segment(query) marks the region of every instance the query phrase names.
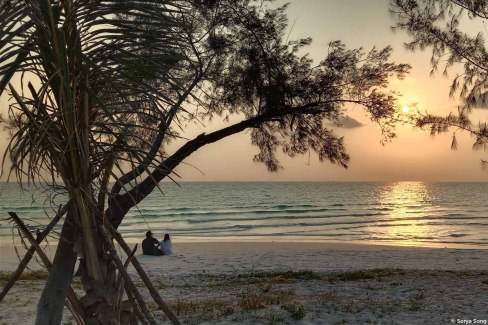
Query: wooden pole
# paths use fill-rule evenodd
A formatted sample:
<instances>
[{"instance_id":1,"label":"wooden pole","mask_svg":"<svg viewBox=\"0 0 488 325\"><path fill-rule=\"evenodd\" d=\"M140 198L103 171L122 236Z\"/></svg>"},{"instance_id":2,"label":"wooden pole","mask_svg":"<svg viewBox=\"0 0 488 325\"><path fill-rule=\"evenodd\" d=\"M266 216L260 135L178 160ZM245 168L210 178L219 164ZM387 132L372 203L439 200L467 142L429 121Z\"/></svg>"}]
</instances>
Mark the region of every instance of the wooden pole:
<instances>
[{"instance_id":1,"label":"wooden pole","mask_svg":"<svg viewBox=\"0 0 488 325\"><path fill-rule=\"evenodd\" d=\"M159 293L152 283L144 270L138 261L134 256L131 261L136 270L148 289L151 295L160 308L166 315L174 325L181 325L181 323L174 313L173 313L169 307L163 300ZM127 255L131 255L131 249L123 239L122 237L108 222L105 222L105 226L109 231L112 236L117 242L125 252Z\"/></svg>"},{"instance_id":2,"label":"wooden pole","mask_svg":"<svg viewBox=\"0 0 488 325\"><path fill-rule=\"evenodd\" d=\"M0 293L0 303L8 293L15 283L20 277L23 272L32 258L35 251L35 246L31 245L22 259L19 264L17 268L11 275L9 280ZM42 232L38 234L36 239L36 243L40 244L49 234L54 227L59 221L67 211L70 204L70 200L64 207L60 209L56 215L50 222Z\"/></svg>"},{"instance_id":3,"label":"wooden pole","mask_svg":"<svg viewBox=\"0 0 488 325\"><path fill-rule=\"evenodd\" d=\"M124 281L122 275L119 273L117 277L116 282L117 293L115 301L116 301L116 306L118 310L121 305L122 305L122 301L124 289ZM130 263L132 258L135 254L137 250L137 243L129 256L128 255L126 262L124 263L124 267L126 270Z\"/></svg>"},{"instance_id":4,"label":"wooden pole","mask_svg":"<svg viewBox=\"0 0 488 325\"><path fill-rule=\"evenodd\" d=\"M53 267L51 262L34 238L32 234L15 212L9 212L9 214L13 220L28 239L31 245L35 247L35 250L48 270L48 271ZM83 314L83 309L80 302L71 286L68 291L67 300L67 304L66 304L68 308L79 325L85 325Z\"/></svg>"},{"instance_id":5,"label":"wooden pole","mask_svg":"<svg viewBox=\"0 0 488 325\"><path fill-rule=\"evenodd\" d=\"M124 280L124 281L136 300L142 312L151 325L158 325L151 312L145 302L142 296L133 282L126 270L116 251L114 246L109 237L109 236L103 227L100 232L103 238L111 256Z\"/></svg>"}]
</instances>

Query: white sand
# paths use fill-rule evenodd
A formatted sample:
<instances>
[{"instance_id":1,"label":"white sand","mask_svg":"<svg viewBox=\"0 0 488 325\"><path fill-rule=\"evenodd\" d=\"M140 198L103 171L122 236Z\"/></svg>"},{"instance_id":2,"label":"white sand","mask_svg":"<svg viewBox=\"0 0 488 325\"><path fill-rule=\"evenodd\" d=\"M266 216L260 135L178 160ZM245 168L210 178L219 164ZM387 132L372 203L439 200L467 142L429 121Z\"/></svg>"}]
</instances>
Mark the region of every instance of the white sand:
<instances>
[{"instance_id":1,"label":"white sand","mask_svg":"<svg viewBox=\"0 0 488 325\"><path fill-rule=\"evenodd\" d=\"M176 240L173 245L175 254L171 256L159 257L143 256L139 245L137 257L150 273L191 274L195 272L205 271L211 273L221 273L246 272L252 269L267 270L301 270L305 269L315 271L340 271L379 268L425 269L440 270L488 270L488 250L476 249L428 248L363 244L342 242L289 242L188 242L180 243ZM14 270L18 264L16 253L12 247L0 246L0 259L2 271ZM50 246L45 251L50 258L54 257L55 247ZM23 248L19 247L19 252L23 254Z\"/></svg>"},{"instance_id":2,"label":"white sand","mask_svg":"<svg viewBox=\"0 0 488 325\"><path fill-rule=\"evenodd\" d=\"M448 323L459 320L488 319L488 250L472 249L398 247L392 246L329 242L314 243L294 242L190 242L182 243L176 238L173 243L175 254L171 256L155 257L138 254L138 259L161 290L162 295L177 309L181 311L180 317L187 323L200 323L206 321L210 323L295 323L302 316L300 323L327 324L344 322L353 324L370 322L374 323L403 324ZM42 287L42 281L24 281L18 284L0 305L0 324L33 323L35 315L35 306ZM332 281L331 272L379 269L403 269L407 272L394 272L362 279L355 281ZM13 270L17 267L15 251L10 247L0 246L1 271ZM296 273L281 275L275 272L309 270L314 272L312 278L302 278ZM193 310L186 305L178 305L178 301L201 306ZM301 304L305 313L293 309ZM255 301L255 305L248 308L246 302ZM154 312L157 317L164 319L160 312ZM149 302L151 297L143 290ZM70 319L67 311L64 318Z\"/></svg>"}]
</instances>

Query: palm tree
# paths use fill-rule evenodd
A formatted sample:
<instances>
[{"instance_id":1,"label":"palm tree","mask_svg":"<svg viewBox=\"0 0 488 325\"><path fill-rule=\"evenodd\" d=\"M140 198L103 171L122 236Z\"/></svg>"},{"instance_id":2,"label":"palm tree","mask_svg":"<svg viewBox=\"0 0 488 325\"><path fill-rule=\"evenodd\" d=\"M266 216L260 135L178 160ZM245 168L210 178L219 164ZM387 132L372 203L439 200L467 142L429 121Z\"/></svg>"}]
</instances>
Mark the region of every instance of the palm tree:
<instances>
[{"instance_id":1,"label":"palm tree","mask_svg":"<svg viewBox=\"0 0 488 325\"><path fill-rule=\"evenodd\" d=\"M9 111L9 128L14 131L8 150L18 180L26 178L31 181L60 178L71 201L61 240L81 243L79 250L61 263L65 271L61 277L52 276L43 296L50 300L53 289L60 290L60 301L64 304L67 288L65 277L71 278L77 255L83 256L84 284L87 291L86 301L93 301L84 305L87 319L99 316L100 299L107 305L114 306L113 295L108 293L114 286L114 271L104 258L111 243L103 241L100 228L107 184L114 165L118 166L125 159L136 160L149 153L147 140L159 133L148 126L168 115L167 107L184 81L180 83L168 75L173 71L178 72L181 53L179 29L184 27L177 18L183 9L178 4L167 1L134 1L130 2L94 1L14 1L2 2L0 14L0 22L1 92L7 90L16 101ZM38 323L59 323L62 309L53 301L39 306ZM17 74L28 87L14 86L9 81ZM56 268L50 274L56 274Z\"/></svg>"},{"instance_id":2,"label":"palm tree","mask_svg":"<svg viewBox=\"0 0 488 325\"><path fill-rule=\"evenodd\" d=\"M203 146L250 128L252 141L261 150L254 160L265 163L271 172L281 168L275 154L280 147L290 156L315 150L320 158L346 167L349 159L342 142L325 123L339 123L348 103L361 105L381 127L386 140L394 137L396 94L385 89L391 76L402 77L409 69L409 65L389 63L390 48L369 51L348 50L339 42L331 42L325 60L317 64L300 51L312 41L308 39L293 41L284 40L287 24L285 6L277 8L265 6L270 1L232 0L209 1L157 0L106 1L102 0L8 0L0 3L0 93L7 92L15 102L9 109L8 126L12 134L6 157L13 162L11 172L20 181L47 183L62 182L69 199L57 250L38 308L37 324L59 324L77 259L81 257L80 271L86 294L78 307L81 321L92 324L108 324L122 322L121 286L124 281L137 302L134 313L140 308L144 314L140 318L154 322L126 273L112 243L114 237L124 246L124 242L115 231L127 212L156 188L162 179L172 177L174 168ZM210 133L187 139L184 134L186 123L231 115L243 117L242 121ZM165 153L166 143L177 138L186 142L172 154ZM155 293L155 298L173 321L178 323ZM70 306L78 304L76 297L70 297ZM129 260L138 265L129 250ZM109 190L110 180L116 181Z\"/></svg>"}]
</instances>

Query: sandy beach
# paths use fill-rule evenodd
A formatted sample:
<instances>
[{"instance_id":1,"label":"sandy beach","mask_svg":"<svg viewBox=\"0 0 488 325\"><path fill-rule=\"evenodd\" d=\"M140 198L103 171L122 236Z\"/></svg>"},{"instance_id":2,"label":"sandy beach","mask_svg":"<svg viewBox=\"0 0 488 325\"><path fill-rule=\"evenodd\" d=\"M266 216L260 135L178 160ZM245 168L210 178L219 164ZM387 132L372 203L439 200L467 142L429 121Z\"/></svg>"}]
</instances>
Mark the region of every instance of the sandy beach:
<instances>
[{"instance_id":1,"label":"sandy beach","mask_svg":"<svg viewBox=\"0 0 488 325\"><path fill-rule=\"evenodd\" d=\"M288 1L260 0L165 1L157 0L94 1L78 0L23 1L0 0L0 213L0 325L130 325L187 324L191 325L358 324L479 324L488 325L488 0L292 0Z\"/></svg>"},{"instance_id":2,"label":"sandy beach","mask_svg":"<svg viewBox=\"0 0 488 325\"><path fill-rule=\"evenodd\" d=\"M284 242L174 242L174 255L161 257L137 256L160 292L185 324L225 324L230 323L261 324L364 324L440 324L469 322L483 324L488 318L488 249L421 248L332 242L328 243ZM0 305L0 324L34 323L36 306L44 282L42 273L33 279L19 281ZM16 253L11 247L0 246L2 284L5 283L5 274L16 267ZM152 301L149 294L142 287L142 282L134 276L156 317L163 323L168 322ZM63 323L71 325L71 316L66 310ZM75 278L73 286L81 292L80 280ZM53 246L46 251L55 252ZM129 272L136 274L132 267Z\"/></svg>"}]
</instances>

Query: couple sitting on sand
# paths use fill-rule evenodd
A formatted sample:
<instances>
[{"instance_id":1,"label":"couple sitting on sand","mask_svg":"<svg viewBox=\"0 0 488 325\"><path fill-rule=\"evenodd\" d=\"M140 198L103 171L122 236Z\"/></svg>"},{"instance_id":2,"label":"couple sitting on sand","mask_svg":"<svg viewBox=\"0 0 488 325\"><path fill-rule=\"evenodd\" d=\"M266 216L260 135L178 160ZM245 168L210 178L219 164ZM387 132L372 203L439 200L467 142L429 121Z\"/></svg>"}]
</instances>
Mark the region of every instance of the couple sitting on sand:
<instances>
[{"instance_id":1,"label":"couple sitting on sand","mask_svg":"<svg viewBox=\"0 0 488 325\"><path fill-rule=\"evenodd\" d=\"M160 256L163 255L172 255L172 246L169 234L165 234L162 242L159 242L153 235L151 231L146 231L146 238L142 242L142 246L143 254L146 255Z\"/></svg>"}]
</instances>

